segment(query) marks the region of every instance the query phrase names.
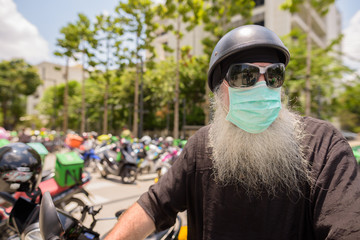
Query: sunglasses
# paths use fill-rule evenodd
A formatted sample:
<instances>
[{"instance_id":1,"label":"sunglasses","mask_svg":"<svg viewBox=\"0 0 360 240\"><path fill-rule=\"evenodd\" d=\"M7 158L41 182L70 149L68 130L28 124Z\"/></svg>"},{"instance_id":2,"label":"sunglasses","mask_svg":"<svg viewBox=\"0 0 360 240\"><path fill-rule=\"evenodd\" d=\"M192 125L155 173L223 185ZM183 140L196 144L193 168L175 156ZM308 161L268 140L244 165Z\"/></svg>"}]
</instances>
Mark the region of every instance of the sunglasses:
<instances>
[{"instance_id":1,"label":"sunglasses","mask_svg":"<svg viewBox=\"0 0 360 240\"><path fill-rule=\"evenodd\" d=\"M260 75L264 73L265 80L268 87L274 88L278 88L282 86L284 82L285 76L285 65L282 63L277 63L269 65L265 67L261 67L253 64L247 63L240 63L236 64L232 64L229 68L225 78L231 88L244 88L254 86L259 79Z\"/></svg>"}]
</instances>

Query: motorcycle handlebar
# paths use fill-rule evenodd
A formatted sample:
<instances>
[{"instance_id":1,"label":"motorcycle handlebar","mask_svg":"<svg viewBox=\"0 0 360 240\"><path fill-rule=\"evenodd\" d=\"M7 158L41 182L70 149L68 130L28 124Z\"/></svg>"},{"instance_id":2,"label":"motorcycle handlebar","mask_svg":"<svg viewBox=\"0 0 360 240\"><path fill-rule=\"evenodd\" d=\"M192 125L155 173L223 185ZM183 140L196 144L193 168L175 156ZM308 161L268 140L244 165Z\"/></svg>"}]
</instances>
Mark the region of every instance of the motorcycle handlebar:
<instances>
[{"instance_id":1,"label":"motorcycle handlebar","mask_svg":"<svg viewBox=\"0 0 360 240\"><path fill-rule=\"evenodd\" d=\"M10 193L4 192L0 192L0 197L1 197L5 200L13 205L15 204L16 200Z\"/></svg>"}]
</instances>

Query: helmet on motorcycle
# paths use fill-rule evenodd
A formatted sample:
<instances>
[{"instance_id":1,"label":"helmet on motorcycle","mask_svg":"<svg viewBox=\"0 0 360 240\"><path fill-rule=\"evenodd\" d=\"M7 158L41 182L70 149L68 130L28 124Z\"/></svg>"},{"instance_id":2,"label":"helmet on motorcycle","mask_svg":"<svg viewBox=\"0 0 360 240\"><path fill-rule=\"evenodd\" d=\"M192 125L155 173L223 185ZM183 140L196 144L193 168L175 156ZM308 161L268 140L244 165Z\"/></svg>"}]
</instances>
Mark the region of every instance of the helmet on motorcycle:
<instances>
[{"instance_id":1,"label":"helmet on motorcycle","mask_svg":"<svg viewBox=\"0 0 360 240\"><path fill-rule=\"evenodd\" d=\"M173 145L174 138L170 136L166 137L164 141L165 145L169 146Z\"/></svg>"},{"instance_id":2,"label":"helmet on motorcycle","mask_svg":"<svg viewBox=\"0 0 360 240\"><path fill-rule=\"evenodd\" d=\"M0 149L0 191L9 192L21 191L24 192L33 192L38 186L41 180L42 163L40 155L31 147L23 143L17 142L19 143L11 143L1 148Z\"/></svg>"},{"instance_id":3,"label":"helmet on motorcycle","mask_svg":"<svg viewBox=\"0 0 360 240\"><path fill-rule=\"evenodd\" d=\"M151 141L151 137L146 135L147 136L143 136L141 139L141 142L146 145L149 145Z\"/></svg>"},{"instance_id":4,"label":"helmet on motorcycle","mask_svg":"<svg viewBox=\"0 0 360 240\"><path fill-rule=\"evenodd\" d=\"M233 62L236 58L240 60L242 56L250 56L253 54L252 50L258 49L258 52L265 51L270 51L277 55L278 60L286 66L290 59L290 53L278 36L270 30L260 25L245 25L234 29L223 36L216 45L212 53L209 66L208 75L208 84L211 91L214 91L224 78L230 65L229 60Z\"/></svg>"}]
</instances>

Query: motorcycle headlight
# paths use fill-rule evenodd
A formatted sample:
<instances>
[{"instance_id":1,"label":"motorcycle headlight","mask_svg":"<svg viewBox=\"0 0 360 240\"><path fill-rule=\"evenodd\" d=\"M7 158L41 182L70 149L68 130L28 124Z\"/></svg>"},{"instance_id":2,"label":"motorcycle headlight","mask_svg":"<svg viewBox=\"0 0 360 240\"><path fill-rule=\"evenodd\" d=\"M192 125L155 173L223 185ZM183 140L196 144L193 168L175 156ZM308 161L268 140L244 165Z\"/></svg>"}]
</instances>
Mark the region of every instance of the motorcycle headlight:
<instances>
[{"instance_id":1,"label":"motorcycle headlight","mask_svg":"<svg viewBox=\"0 0 360 240\"><path fill-rule=\"evenodd\" d=\"M43 239L41 235L40 229L38 228L39 229L34 229L30 231L27 234L26 232L25 239L26 240L41 240Z\"/></svg>"}]
</instances>

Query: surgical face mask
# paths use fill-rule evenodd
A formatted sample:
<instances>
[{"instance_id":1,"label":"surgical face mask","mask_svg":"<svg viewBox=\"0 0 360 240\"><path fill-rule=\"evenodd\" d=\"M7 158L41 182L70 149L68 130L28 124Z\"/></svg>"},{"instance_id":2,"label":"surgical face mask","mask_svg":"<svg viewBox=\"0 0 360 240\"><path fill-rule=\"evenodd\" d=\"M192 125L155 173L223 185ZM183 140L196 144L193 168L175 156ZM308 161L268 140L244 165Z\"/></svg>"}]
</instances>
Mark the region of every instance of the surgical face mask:
<instances>
[{"instance_id":1,"label":"surgical face mask","mask_svg":"<svg viewBox=\"0 0 360 240\"><path fill-rule=\"evenodd\" d=\"M281 88L271 88L267 87L265 81L257 82L254 87L246 88L234 88L228 87L230 104L229 102L229 110L226 119L234 124L238 127L250 133L260 133L264 131L274 122L278 115L281 108Z\"/></svg>"}]
</instances>

